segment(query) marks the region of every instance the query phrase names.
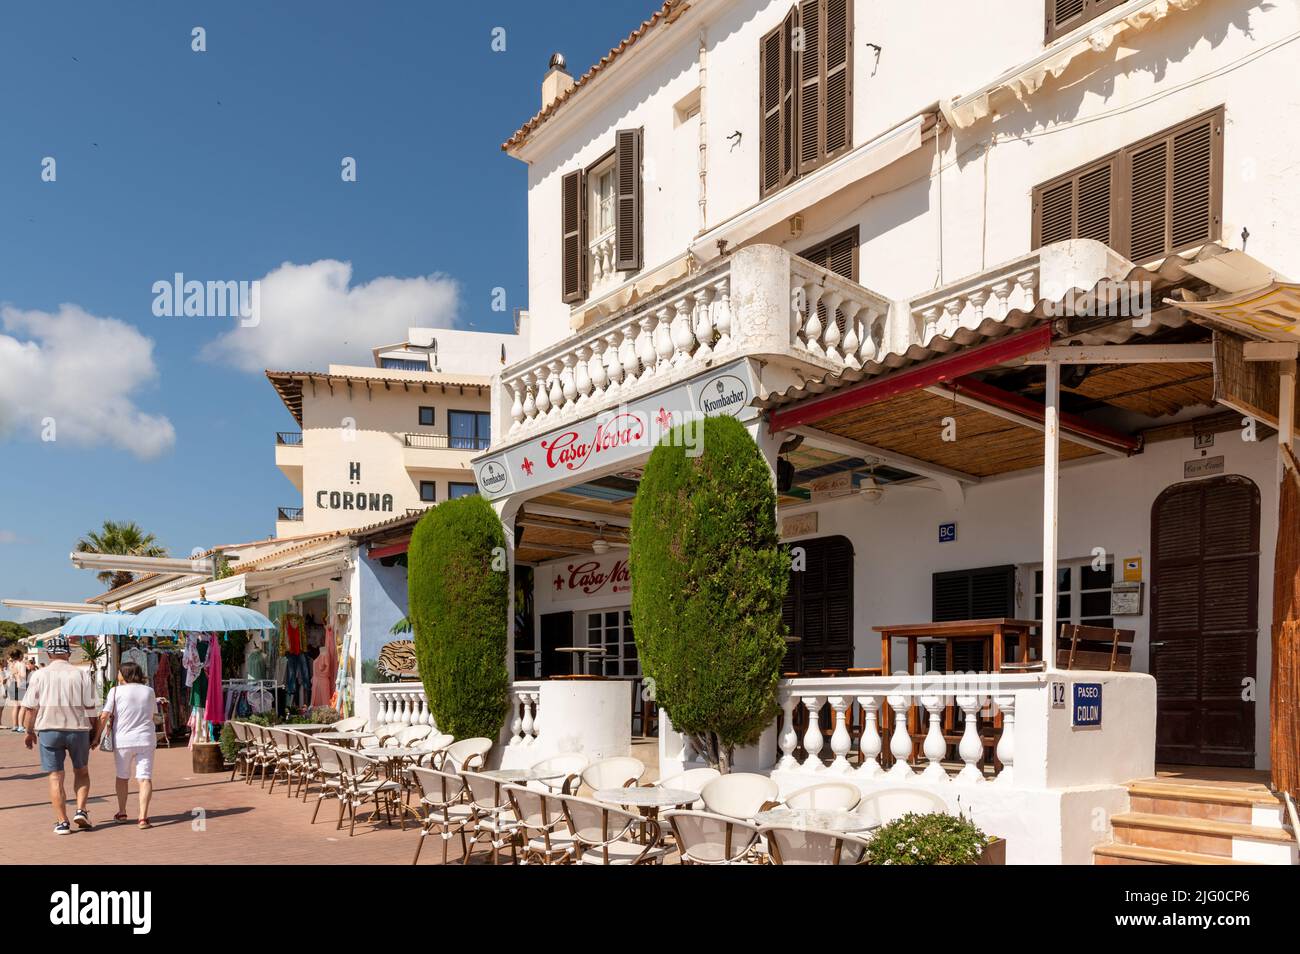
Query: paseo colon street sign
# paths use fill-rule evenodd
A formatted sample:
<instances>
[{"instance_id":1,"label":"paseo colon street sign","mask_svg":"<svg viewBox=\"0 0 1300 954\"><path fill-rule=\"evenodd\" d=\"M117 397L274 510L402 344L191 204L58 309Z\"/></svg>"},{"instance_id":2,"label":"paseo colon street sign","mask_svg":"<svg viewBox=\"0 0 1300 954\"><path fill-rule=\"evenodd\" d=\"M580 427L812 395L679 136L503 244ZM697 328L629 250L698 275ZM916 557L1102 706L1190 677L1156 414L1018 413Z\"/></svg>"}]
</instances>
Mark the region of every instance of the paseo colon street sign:
<instances>
[{"instance_id":1,"label":"paseo colon street sign","mask_svg":"<svg viewBox=\"0 0 1300 954\"><path fill-rule=\"evenodd\" d=\"M748 360L741 360L679 384L550 432L475 463L475 474L481 494L491 499L582 474L648 453L672 427L694 420L726 414L747 421L757 416L758 409L750 406L756 391Z\"/></svg>"}]
</instances>

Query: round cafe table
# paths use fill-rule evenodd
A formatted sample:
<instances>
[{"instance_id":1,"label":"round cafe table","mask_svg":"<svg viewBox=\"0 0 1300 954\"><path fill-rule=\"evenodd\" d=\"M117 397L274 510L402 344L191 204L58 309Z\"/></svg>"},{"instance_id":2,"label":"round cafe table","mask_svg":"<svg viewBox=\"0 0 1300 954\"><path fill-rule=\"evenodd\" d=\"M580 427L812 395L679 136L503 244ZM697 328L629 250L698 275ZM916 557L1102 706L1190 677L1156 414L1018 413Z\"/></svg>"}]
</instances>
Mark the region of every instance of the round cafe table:
<instances>
[{"instance_id":1,"label":"round cafe table","mask_svg":"<svg viewBox=\"0 0 1300 954\"><path fill-rule=\"evenodd\" d=\"M296 731L308 734L313 734L325 731L331 729L331 724L291 723L278 724L271 727L280 730L287 730Z\"/></svg>"},{"instance_id":2,"label":"round cafe table","mask_svg":"<svg viewBox=\"0 0 1300 954\"><path fill-rule=\"evenodd\" d=\"M382 763L386 779L399 783L401 794L399 801L399 819L402 829L405 830L405 814L409 813L419 817L419 812L408 804L408 780L403 770L403 764L409 760L418 760L441 750L432 746L390 747L375 745L370 745L357 748L357 754Z\"/></svg>"},{"instance_id":3,"label":"round cafe table","mask_svg":"<svg viewBox=\"0 0 1300 954\"><path fill-rule=\"evenodd\" d=\"M350 731L323 731L313 735L316 740L335 743L348 747L355 747L361 740L374 737L373 733Z\"/></svg>"},{"instance_id":4,"label":"round cafe table","mask_svg":"<svg viewBox=\"0 0 1300 954\"><path fill-rule=\"evenodd\" d=\"M595 800L616 805L620 807L629 806L637 809L646 822L656 822L660 808L670 808L682 805L688 805L700 798L699 793L688 790L667 788L656 786L633 786L625 788L609 788L598 790L594 793ZM642 825L641 837L643 841L649 837L648 830Z\"/></svg>"},{"instance_id":5,"label":"round cafe table","mask_svg":"<svg viewBox=\"0 0 1300 954\"><path fill-rule=\"evenodd\" d=\"M754 820L759 826L766 825L804 829L816 829L848 833L868 830L876 827L856 812L830 809L803 809L778 808L758 813Z\"/></svg>"},{"instance_id":6,"label":"round cafe table","mask_svg":"<svg viewBox=\"0 0 1300 954\"><path fill-rule=\"evenodd\" d=\"M510 769L492 770L478 773L499 783L512 784L526 783L532 781L547 781L565 776L571 773L561 770L539 770L531 769Z\"/></svg>"}]
</instances>

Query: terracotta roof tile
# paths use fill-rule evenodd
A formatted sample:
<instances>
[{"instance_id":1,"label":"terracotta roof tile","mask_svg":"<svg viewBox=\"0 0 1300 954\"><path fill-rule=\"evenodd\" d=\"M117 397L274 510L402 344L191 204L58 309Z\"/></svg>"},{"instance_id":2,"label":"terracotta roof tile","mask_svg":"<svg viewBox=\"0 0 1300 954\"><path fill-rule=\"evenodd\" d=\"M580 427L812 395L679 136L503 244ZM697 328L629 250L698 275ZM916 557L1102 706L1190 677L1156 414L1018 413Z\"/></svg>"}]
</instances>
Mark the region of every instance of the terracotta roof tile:
<instances>
[{"instance_id":1,"label":"terracotta roof tile","mask_svg":"<svg viewBox=\"0 0 1300 954\"><path fill-rule=\"evenodd\" d=\"M686 0L665 0L660 8L575 81L575 85L559 96L522 125L501 147L504 152L522 144L543 123L548 119L581 88L609 66L619 56L661 22L671 22L690 5Z\"/></svg>"}]
</instances>

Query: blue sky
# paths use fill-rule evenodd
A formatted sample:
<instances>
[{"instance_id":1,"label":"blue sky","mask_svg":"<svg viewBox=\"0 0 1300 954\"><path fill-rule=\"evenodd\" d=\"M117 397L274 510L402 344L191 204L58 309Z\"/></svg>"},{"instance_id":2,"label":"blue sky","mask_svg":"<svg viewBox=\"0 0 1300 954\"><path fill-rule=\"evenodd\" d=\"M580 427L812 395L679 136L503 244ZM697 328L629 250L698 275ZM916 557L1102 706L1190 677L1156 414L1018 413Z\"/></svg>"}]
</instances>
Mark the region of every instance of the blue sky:
<instances>
[{"instance_id":1,"label":"blue sky","mask_svg":"<svg viewBox=\"0 0 1300 954\"><path fill-rule=\"evenodd\" d=\"M552 50L563 50L576 76L650 13L654 0L453 3L396 0L249 3L148 0L118 4L48 1L0 6L0 596L76 600L99 591L91 573L71 569L66 556L81 534L108 519L135 520L175 552L269 535L277 505L297 505L297 492L274 466L273 434L296 426L259 370L259 352L212 346L234 327L231 319L154 317L152 285L181 271L188 279L238 281L278 274L300 299L271 354L308 359L311 366L357 358L378 340L366 298L335 287L319 324L307 270L280 269L330 260L351 263L351 288L391 275L441 319L482 330L507 330L514 307L526 307L525 168L498 147L538 106L540 80ZM339 172L345 155L356 158L357 182L344 183ZM506 288L508 312L490 310L492 289ZM206 53L190 49L195 26L206 30ZM55 418L55 441L39 439L45 418ZM54 158L55 181L41 181L46 157ZM491 48L497 27L504 28L505 52Z\"/></svg>"}]
</instances>

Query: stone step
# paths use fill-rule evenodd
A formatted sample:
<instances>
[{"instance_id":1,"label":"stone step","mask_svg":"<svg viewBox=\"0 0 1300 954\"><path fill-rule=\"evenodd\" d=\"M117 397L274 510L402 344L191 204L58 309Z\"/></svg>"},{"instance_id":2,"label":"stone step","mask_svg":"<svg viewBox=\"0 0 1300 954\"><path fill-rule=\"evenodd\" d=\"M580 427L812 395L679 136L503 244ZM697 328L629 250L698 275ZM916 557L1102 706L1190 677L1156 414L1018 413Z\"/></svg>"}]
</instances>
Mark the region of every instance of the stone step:
<instances>
[{"instance_id":1,"label":"stone step","mask_svg":"<svg viewBox=\"0 0 1300 954\"><path fill-rule=\"evenodd\" d=\"M1170 850L1188 851L1224 857L1233 857L1234 841L1290 847L1295 842L1289 829L1256 826L1245 822L1134 811L1113 816L1111 820L1116 842Z\"/></svg>"},{"instance_id":2,"label":"stone step","mask_svg":"<svg viewBox=\"0 0 1300 954\"><path fill-rule=\"evenodd\" d=\"M1236 860L1222 856L1110 842L1093 847L1094 863L1100 865L1253 865L1257 862Z\"/></svg>"}]
</instances>

